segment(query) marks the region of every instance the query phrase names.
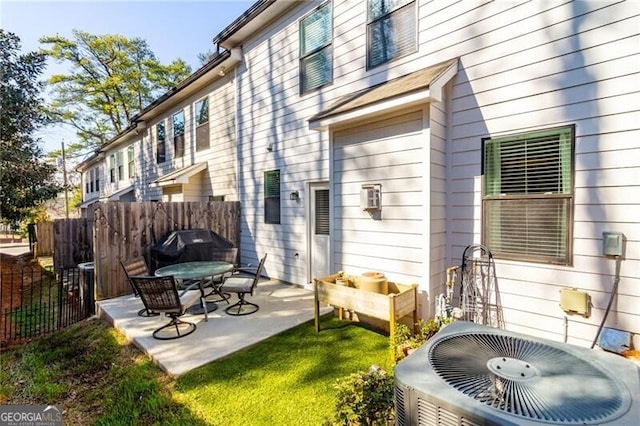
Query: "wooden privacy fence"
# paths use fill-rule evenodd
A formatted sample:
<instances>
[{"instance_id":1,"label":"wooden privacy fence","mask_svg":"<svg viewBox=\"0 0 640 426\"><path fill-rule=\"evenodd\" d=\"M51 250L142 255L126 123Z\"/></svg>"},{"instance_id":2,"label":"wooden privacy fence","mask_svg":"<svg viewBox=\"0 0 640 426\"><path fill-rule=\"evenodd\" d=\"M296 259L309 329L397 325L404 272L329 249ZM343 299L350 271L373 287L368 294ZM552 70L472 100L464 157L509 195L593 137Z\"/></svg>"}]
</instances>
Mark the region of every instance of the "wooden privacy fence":
<instances>
[{"instance_id":1,"label":"wooden privacy fence","mask_svg":"<svg viewBox=\"0 0 640 426\"><path fill-rule=\"evenodd\" d=\"M100 202L91 206L92 211L94 239L95 293L96 300L107 299L132 293L119 262L143 255L149 265L151 250L156 242L169 232L186 229L208 229L228 239L237 247L240 240L240 202L136 202L132 203L120 202Z\"/></svg>"},{"instance_id":2,"label":"wooden privacy fence","mask_svg":"<svg viewBox=\"0 0 640 426\"><path fill-rule=\"evenodd\" d=\"M37 239L36 254L40 256L52 256L54 252L54 222L41 222L36 224L36 235Z\"/></svg>"},{"instance_id":3,"label":"wooden privacy fence","mask_svg":"<svg viewBox=\"0 0 640 426\"><path fill-rule=\"evenodd\" d=\"M93 260L93 225L89 220L82 218L77 219L58 219L53 222L41 222L36 225L36 230L37 244L35 248L37 256L53 256L55 269L74 267L80 263Z\"/></svg>"}]
</instances>

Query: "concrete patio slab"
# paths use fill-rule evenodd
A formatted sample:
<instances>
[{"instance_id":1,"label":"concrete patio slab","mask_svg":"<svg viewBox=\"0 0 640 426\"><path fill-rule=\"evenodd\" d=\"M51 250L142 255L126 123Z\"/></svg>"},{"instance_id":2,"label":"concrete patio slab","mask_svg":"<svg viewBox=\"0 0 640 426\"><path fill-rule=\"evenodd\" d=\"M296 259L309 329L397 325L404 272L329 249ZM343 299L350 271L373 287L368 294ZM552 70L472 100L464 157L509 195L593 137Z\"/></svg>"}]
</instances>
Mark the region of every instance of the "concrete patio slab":
<instances>
[{"instance_id":1,"label":"concrete patio slab","mask_svg":"<svg viewBox=\"0 0 640 426\"><path fill-rule=\"evenodd\" d=\"M193 369L251 346L269 337L310 320L314 319L313 291L297 286L274 280L259 282L255 296L249 296L248 300L258 304L260 308L256 313L244 316L230 316L224 312L226 302L218 302L218 309L208 314L209 320L205 322L204 316L185 314L181 319L198 324L195 332L185 337L173 340L165 341L154 339L151 332L169 321L165 316L147 317L139 317L136 313L144 306L139 298L130 295L97 302L96 313L110 322L165 371L172 376L176 377ZM332 307L321 307L321 314L331 313Z\"/></svg>"}]
</instances>

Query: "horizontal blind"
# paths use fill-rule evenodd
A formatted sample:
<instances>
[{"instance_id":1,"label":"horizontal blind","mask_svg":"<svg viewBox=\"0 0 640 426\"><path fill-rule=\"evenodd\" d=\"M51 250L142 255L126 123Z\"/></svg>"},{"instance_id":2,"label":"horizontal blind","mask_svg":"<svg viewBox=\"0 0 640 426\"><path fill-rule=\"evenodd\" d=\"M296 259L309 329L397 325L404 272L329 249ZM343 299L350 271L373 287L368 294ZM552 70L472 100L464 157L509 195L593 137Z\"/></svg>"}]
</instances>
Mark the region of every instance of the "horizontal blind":
<instances>
[{"instance_id":1,"label":"horizontal blind","mask_svg":"<svg viewBox=\"0 0 640 426\"><path fill-rule=\"evenodd\" d=\"M327 4L316 11L301 21L300 26L301 41L300 42L300 55L305 56L317 49L322 47L331 42L331 17L329 5Z\"/></svg>"},{"instance_id":2,"label":"horizontal blind","mask_svg":"<svg viewBox=\"0 0 640 426\"><path fill-rule=\"evenodd\" d=\"M275 170L273 171L268 171L264 173L264 207L265 223L274 224L280 224L280 170Z\"/></svg>"},{"instance_id":3,"label":"horizontal blind","mask_svg":"<svg viewBox=\"0 0 640 426\"><path fill-rule=\"evenodd\" d=\"M564 130L551 133L534 134L510 139L506 138L491 139L485 142L485 195L502 195L563 194L571 193L571 146L570 139Z\"/></svg>"},{"instance_id":4,"label":"horizontal blind","mask_svg":"<svg viewBox=\"0 0 640 426\"><path fill-rule=\"evenodd\" d=\"M332 50L330 46L305 58L301 62L301 73L302 91L304 92L321 87L332 80L332 63L331 59L332 55Z\"/></svg>"},{"instance_id":5,"label":"horizontal blind","mask_svg":"<svg viewBox=\"0 0 640 426\"><path fill-rule=\"evenodd\" d=\"M330 210L329 201L329 190L315 190L315 235L329 235L329 214Z\"/></svg>"},{"instance_id":6,"label":"horizontal blind","mask_svg":"<svg viewBox=\"0 0 640 426\"><path fill-rule=\"evenodd\" d=\"M386 62L394 58L408 54L416 50L416 26L415 3L412 3L387 15L369 24L368 29L368 66L373 67Z\"/></svg>"},{"instance_id":7,"label":"horizontal blind","mask_svg":"<svg viewBox=\"0 0 640 426\"><path fill-rule=\"evenodd\" d=\"M384 15L389 13L395 9L397 9L408 3L413 0L368 0L368 20L372 21L377 19Z\"/></svg>"},{"instance_id":8,"label":"horizontal blind","mask_svg":"<svg viewBox=\"0 0 640 426\"><path fill-rule=\"evenodd\" d=\"M485 201L485 243L496 256L507 257L528 258L532 260L550 261L556 263L565 263L568 257L566 240L570 205L570 199L557 197L548 199L540 198L516 199L493 199Z\"/></svg>"}]
</instances>

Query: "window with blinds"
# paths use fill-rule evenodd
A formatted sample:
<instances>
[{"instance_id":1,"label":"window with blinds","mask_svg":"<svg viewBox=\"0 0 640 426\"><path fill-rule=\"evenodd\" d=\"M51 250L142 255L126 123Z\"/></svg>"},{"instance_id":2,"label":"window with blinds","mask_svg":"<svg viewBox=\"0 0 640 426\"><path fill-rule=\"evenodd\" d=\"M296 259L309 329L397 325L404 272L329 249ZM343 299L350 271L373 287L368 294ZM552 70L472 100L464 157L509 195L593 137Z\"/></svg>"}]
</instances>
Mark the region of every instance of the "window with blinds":
<instances>
[{"instance_id":1,"label":"window with blinds","mask_svg":"<svg viewBox=\"0 0 640 426\"><path fill-rule=\"evenodd\" d=\"M567 265L571 263L571 244L573 187L574 126L557 129L483 140L483 172L484 176L483 199L483 240L496 257Z\"/></svg>"},{"instance_id":2,"label":"window with blinds","mask_svg":"<svg viewBox=\"0 0 640 426\"><path fill-rule=\"evenodd\" d=\"M156 136L157 140L156 149L156 161L158 164L162 163L166 161L166 156L165 133L165 126L163 122L156 124Z\"/></svg>"},{"instance_id":3,"label":"window with blinds","mask_svg":"<svg viewBox=\"0 0 640 426\"><path fill-rule=\"evenodd\" d=\"M300 25L300 90L301 94L324 86L332 81L332 34L331 3L326 3L301 20Z\"/></svg>"},{"instance_id":4,"label":"window with blinds","mask_svg":"<svg viewBox=\"0 0 640 426\"><path fill-rule=\"evenodd\" d=\"M132 145L127 148L128 173L129 180L130 179L134 179L135 177L135 162L134 149L133 145Z\"/></svg>"},{"instance_id":5,"label":"window with blinds","mask_svg":"<svg viewBox=\"0 0 640 426\"><path fill-rule=\"evenodd\" d=\"M280 206L280 170L275 170L271 171L264 172L264 211L265 223L270 224L280 224L281 219Z\"/></svg>"},{"instance_id":6,"label":"window with blinds","mask_svg":"<svg viewBox=\"0 0 640 426\"><path fill-rule=\"evenodd\" d=\"M176 158L184 156L185 143L184 136L184 129L185 122L184 111L181 111L173 115L173 125L174 147L174 155Z\"/></svg>"},{"instance_id":7,"label":"window with blinds","mask_svg":"<svg viewBox=\"0 0 640 426\"><path fill-rule=\"evenodd\" d=\"M115 154L111 154L109 158L109 170L110 182L113 183L116 181L116 177L115 160Z\"/></svg>"},{"instance_id":8,"label":"window with blinds","mask_svg":"<svg viewBox=\"0 0 640 426\"><path fill-rule=\"evenodd\" d=\"M118 179L120 181L125 179L124 166L124 160L123 151L118 151L116 155L116 160Z\"/></svg>"},{"instance_id":9,"label":"window with blinds","mask_svg":"<svg viewBox=\"0 0 640 426\"><path fill-rule=\"evenodd\" d=\"M367 67L372 68L402 56L415 52L417 48L417 35L416 26L417 18L415 1L403 0L368 0L367 49Z\"/></svg>"},{"instance_id":10,"label":"window with blinds","mask_svg":"<svg viewBox=\"0 0 640 426\"><path fill-rule=\"evenodd\" d=\"M329 205L329 189L315 190L315 213L314 211L315 218L314 223L315 227L314 231L315 235L329 235L329 224L330 226L329 217L330 212Z\"/></svg>"},{"instance_id":11,"label":"window with blinds","mask_svg":"<svg viewBox=\"0 0 640 426\"><path fill-rule=\"evenodd\" d=\"M196 151L207 149L210 145L209 136L209 111L208 98L205 98L195 103L196 147Z\"/></svg>"}]
</instances>

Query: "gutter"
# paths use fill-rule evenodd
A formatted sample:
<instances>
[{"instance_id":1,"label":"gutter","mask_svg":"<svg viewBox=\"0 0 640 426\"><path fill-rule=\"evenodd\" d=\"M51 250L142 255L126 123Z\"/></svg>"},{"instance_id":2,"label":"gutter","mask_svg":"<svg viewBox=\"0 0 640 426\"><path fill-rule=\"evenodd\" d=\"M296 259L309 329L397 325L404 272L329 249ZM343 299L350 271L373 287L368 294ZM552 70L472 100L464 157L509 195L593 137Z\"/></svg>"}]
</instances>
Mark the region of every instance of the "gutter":
<instances>
[{"instance_id":1,"label":"gutter","mask_svg":"<svg viewBox=\"0 0 640 426\"><path fill-rule=\"evenodd\" d=\"M259 0L255 3L240 16L237 18L228 26L212 39L213 44L219 47L221 43L230 37L252 20L259 15L266 9L273 4L277 0Z\"/></svg>"}]
</instances>

